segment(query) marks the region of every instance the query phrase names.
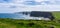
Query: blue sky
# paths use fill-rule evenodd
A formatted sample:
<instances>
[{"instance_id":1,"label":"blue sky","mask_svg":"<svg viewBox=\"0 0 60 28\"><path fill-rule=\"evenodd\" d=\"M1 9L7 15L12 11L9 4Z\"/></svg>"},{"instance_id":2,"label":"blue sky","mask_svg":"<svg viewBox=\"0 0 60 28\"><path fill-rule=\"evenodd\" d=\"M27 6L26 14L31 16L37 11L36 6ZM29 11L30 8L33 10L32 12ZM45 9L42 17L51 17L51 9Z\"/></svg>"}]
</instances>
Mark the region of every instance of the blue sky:
<instances>
[{"instance_id":1,"label":"blue sky","mask_svg":"<svg viewBox=\"0 0 60 28\"><path fill-rule=\"evenodd\" d=\"M0 0L0 13L11 13L24 11L60 11L60 0Z\"/></svg>"}]
</instances>

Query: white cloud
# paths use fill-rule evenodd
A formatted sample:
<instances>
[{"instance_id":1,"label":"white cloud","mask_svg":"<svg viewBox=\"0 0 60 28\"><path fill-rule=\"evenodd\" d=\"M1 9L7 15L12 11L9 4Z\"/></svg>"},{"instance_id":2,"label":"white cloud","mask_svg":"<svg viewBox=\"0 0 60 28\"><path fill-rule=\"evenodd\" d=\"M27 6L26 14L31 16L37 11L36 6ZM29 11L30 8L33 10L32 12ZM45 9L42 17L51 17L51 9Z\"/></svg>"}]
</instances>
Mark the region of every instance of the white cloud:
<instances>
[{"instance_id":1,"label":"white cloud","mask_svg":"<svg viewBox=\"0 0 60 28\"><path fill-rule=\"evenodd\" d=\"M34 1L39 2L43 1L45 0L36 0Z\"/></svg>"},{"instance_id":2,"label":"white cloud","mask_svg":"<svg viewBox=\"0 0 60 28\"><path fill-rule=\"evenodd\" d=\"M35 6L31 5L33 6L29 5L24 5L23 2L27 0L13 0L13 2L11 3L0 3L0 13L11 13L23 11L60 11L60 5L53 5L55 4L51 5L33 5ZM41 2L38 0L38 1L36 0L37 2ZM51 2L54 3L56 2ZM43 0L41 0L41 1L42 1ZM52 1L53 0L51 0L51 1ZM59 4L59 3L58 2L58 4Z\"/></svg>"}]
</instances>

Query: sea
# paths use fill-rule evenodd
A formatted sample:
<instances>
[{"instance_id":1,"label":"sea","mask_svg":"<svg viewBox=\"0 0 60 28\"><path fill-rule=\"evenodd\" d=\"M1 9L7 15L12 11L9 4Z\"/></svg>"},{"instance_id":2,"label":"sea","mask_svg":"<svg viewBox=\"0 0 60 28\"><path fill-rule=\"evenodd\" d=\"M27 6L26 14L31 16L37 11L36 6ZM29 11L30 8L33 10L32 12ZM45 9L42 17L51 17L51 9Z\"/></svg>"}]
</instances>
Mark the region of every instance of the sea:
<instances>
[{"instance_id":1,"label":"sea","mask_svg":"<svg viewBox=\"0 0 60 28\"><path fill-rule=\"evenodd\" d=\"M30 17L30 15L26 15L22 14L18 13L20 14L12 13L0 13L0 18L6 18L17 19L22 19L27 20L31 19L36 20L41 20L41 18L37 17Z\"/></svg>"},{"instance_id":2,"label":"sea","mask_svg":"<svg viewBox=\"0 0 60 28\"><path fill-rule=\"evenodd\" d=\"M8 18L19 19L27 17L25 16L27 15L20 14L8 13L0 13L0 18Z\"/></svg>"}]
</instances>

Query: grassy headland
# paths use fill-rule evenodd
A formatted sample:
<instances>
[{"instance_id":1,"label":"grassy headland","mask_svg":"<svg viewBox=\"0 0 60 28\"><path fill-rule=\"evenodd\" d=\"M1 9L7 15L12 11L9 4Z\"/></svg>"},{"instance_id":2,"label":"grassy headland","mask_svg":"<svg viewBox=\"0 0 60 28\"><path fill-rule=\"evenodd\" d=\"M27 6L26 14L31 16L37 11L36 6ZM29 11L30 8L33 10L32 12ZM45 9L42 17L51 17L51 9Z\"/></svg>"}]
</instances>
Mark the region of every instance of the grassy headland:
<instances>
[{"instance_id":1,"label":"grassy headland","mask_svg":"<svg viewBox=\"0 0 60 28\"><path fill-rule=\"evenodd\" d=\"M56 28L60 28L60 18L59 20L60 16L60 12L53 12L53 14L56 18L52 21L48 21L40 20L21 20L8 18L0 18L0 28L49 28L53 27Z\"/></svg>"}]
</instances>

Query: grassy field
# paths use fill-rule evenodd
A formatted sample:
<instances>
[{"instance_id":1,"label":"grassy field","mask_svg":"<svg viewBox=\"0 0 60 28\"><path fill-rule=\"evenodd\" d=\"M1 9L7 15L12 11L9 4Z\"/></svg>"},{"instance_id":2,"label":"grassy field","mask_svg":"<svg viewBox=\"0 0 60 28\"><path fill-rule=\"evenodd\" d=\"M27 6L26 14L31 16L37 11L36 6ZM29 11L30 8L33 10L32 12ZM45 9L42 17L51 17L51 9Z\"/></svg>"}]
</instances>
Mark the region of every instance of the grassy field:
<instances>
[{"instance_id":1,"label":"grassy field","mask_svg":"<svg viewBox=\"0 0 60 28\"><path fill-rule=\"evenodd\" d=\"M56 28L60 28L60 18L59 20L60 16L60 12L53 12L53 16L54 15L56 19L55 19L52 21L48 20L50 21L38 20L20 20L16 19L4 18L0 18L0 28L49 28L53 27Z\"/></svg>"},{"instance_id":2,"label":"grassy field","mask_svg":"<svg viewBox=\"0 0 60 28\"><path fill-rule=\"evenodd\" d=\"M60 18L60 12L53 12L53 14L57 20L58 19Z\"/></svg>"}]
</instances>

